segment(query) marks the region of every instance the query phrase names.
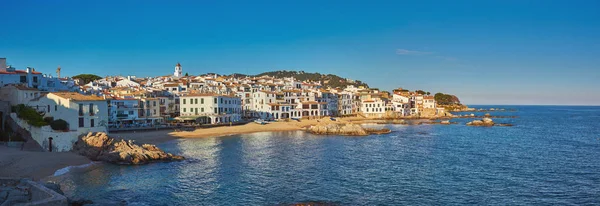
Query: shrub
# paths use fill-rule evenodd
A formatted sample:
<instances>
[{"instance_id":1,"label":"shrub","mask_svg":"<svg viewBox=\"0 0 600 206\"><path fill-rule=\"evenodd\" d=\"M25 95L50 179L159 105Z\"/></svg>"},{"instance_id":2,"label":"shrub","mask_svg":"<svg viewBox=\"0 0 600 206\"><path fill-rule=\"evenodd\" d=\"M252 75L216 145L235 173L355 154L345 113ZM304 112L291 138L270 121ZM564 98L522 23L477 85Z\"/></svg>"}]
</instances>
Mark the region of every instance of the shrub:
<instances>
[{"instance_id":1,"label":"shrub","mask_svg":"<svg viewBox=\"0 0 600 206\"><path fill-rule=\"evenodd\" d=\"M68 124L65 120L59 119L51 122L50 125L53 130L59 130L63 131L68 130Z\"/></svg>"},{"instance_id":2,"label":"shrub","mask_svg":"<svg viewBox=\"0 0 600 206\"><path fill-rule=\"evenodd\" d=\"M52 117L45 117L43 118L45 122L49 124L54 121L54 118Z\"/></svg>"},{"instance_id":3,"label":"shrub","mask_svg":"<svg viewBox=\"0 0 600 206\"><path fill-rule=\"evenodd\" d=\"M44 119L42 115L38 113L35 109L28 107L22 104L20 104L13 107L12 110L14 110L19 118L26 120L27 123L33 126L38 127L45 126L49 124L44 120Z\"/></svg>"}]
</instances>

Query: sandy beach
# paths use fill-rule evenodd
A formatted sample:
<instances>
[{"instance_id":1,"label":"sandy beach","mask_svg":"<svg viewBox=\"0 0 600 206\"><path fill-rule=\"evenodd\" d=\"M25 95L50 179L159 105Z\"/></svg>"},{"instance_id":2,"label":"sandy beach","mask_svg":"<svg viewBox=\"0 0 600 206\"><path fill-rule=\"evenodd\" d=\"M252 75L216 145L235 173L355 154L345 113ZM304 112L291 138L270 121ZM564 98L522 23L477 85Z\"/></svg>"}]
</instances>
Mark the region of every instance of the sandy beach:
<instances>
[{"instance_id":1,"label":"sandy beach","mask_svg":"<svg viewBox=\"0 0 600 206\"><path fill-rule=\"evenodd\" d=\"M45 152L23 151L17 148L9 148L4 146L0 146L0 177L29 178L35 180L39 180L43 178L54 174L58 170L70 166L75 166L87 164L92 162L88 158L69 152Z\"/></svg>"},{"instance_id":2,"label":"sandy beach","mask_svg":"<svg viewBox=\"0 0 600 206\"><path fill-rule=\"evenodd\" d=\"M229 126L225 126L209 128L203 128L192 131L183 131L165 130L136 132L124 132L111 134L111 136L134 140L139 143L156 144L167 141L180 138L198 138L215 137L259 132L280 131L290 131L301 130L307 127L321 123L333 122L330 118L326 117L326 118L307 120L283 122L274 122L264 125L260 125L252 122L244 125ZM364 118L337 118L337 122L341 123L345 123L352 120L361 119Z\"/></svg>"}]
</instances>

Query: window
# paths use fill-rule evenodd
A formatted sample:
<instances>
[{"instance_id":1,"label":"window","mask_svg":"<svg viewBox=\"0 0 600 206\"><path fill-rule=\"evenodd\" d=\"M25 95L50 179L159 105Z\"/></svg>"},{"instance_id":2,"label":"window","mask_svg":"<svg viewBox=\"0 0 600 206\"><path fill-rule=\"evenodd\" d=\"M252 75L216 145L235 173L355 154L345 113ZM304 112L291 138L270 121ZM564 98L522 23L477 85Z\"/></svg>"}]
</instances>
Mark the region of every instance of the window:
<instances>
[{"instance_id":1,"label":"window","mask_svg":"<svg viewBox=\"0 0 600 206\"><path fill-rule=\"evenodd\" d=\"M90 103L89 106L89 115L92 116L94 115L93 103Z\"/></svg>"},{"instance_id":2,"label":"window","mask_svg":"<svg viewBox=\"0 0 600 206\"><path fill-rule=\"evenodd\" d=\"M183 112L186 112L186 108L183 108Z\"/></svg>"},{"instance_id":3,"label":"window","mask_svg":"<svg viewBox=\"0 0 600 206\"><path fill-rule=\"evenodd\" d=\"M90 119L90 127L94 127L94 119Z\"/></svg>"},{"instance_id":4,"label":"window","mask_svg":"<svg viewBox=\"0 0 600 206\"><path fill-rule=\"evenodd\" d=\"M204 104L204 98L201 98L201 104Z\"/></svg>"},{"instance_id":5,"label":"window","mask_svg":"<svg viewBox=\"0 0 600 206\"><path fill-rule=\"evenodd\" d=\"M214 108L214 113L218 113L217 108Z\"/></svg>"},{"instance_id":6,"label":"window","mask_svg":"<svg viewBox=\"0 0 600 206\"><path fill-rule=\"evenodd\" d=\"M83 116L83 104L79 104L79 110L78 108L79 112L79 116ZM83 124L82 122L81 124Z\"/></svg>"},{"instance_id":7,"label":"window","mask_svg":"<svg viewBox=\"0 0 600 206\"><path fill-rule=\"evenodd\" d=\"M217 98L214 98L214 102L215 104L218 103L217 100Z\"/></svg>"},{"instance_id":8,"label":"window","mask_svg":"<svg viewBox=\"0 0 600 206\"><path fill-rule=\"evenodd\" d=\"M84 119L85 118L81 117L79 119L79 127L84 127Z\"/></svg>"},{"instance_id":9,"label":"window","mask_svg":"<svg viewBox=\"0 0 600 206\"><path fill-rule=\"evenodd\" d=\"M153 112L154 116L156 113L156 109L154 109Z\"/></svg>"},{"instance_id":10,"label":"window","mask_svg":"<svg viewBox=\"0 0 600 206\"><path fill-rule=\"evenodd\" d=\"M20 76L20 83L26 83L27 81L26 76Z\"/></svg>"},{"instance_id":11,"label":"window","mask_svg":"<svg viewBox=\"0 0 600 206\"><path fill-rule=\"evenodd\" d=\"M57 111L57 105L54 106L55 111Z\"/></svg>"},{"instance_id":12,"label":"window","mask_svg":"<svg viewBox=\"0 0 600 206\"><path fill-rule=\"evenodd\" d=\"M50 105L47 105L47 111L49 114L50 110Z\"/></svg>"},{"instance_id":13,"label":"window","mask_svg":"<svg viewBox=\"0 0 600 206\"><path fill-rule=\"evenodd\" d=\"M220 98L220 103L223 104L223 98Z\"/></svg>"},{"instance_id":14,"label":"window","mask_svg":"<svg viewBox=\"0 0 600 206\"><path fill-rule=\"evenodd\" d=\"M204 112L204 108L201 108L201 112Z\"/></svg>"},{"instance_id":15,"label":"window","mask_svg":"<svg viewBox=\"0 0 600 206\"><path fill-rule=\"evenodd\" d=\"M38 77L36 76L33 77L33 82L36 83L38 83Z\"/></svg>"},{"instance_id":16,"label":"window","mask_svg":"<svg viewBox=\"0 0 600 206\"><path fill-rule=\"evenodd\" d=\"M134 111L129 111L129 115L133 115Z\"/></svg>"},{"instance_id":17,"label":"window","mask_svg":"<svg viewBox=\"0 0 600 206\"><path fill-rule=\"evenodd\" d=\"M186 104L186 99L183 99L183 100L182 104Z\"/></svg>"}]
</instances>

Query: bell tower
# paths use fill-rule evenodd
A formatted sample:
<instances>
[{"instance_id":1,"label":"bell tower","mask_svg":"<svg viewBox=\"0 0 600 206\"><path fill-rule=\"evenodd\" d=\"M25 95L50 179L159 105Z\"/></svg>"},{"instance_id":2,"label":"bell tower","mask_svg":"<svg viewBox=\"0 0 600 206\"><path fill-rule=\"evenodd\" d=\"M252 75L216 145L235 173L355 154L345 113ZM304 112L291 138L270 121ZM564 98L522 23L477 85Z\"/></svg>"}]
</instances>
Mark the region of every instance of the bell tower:
<instances>
[{"instance_id":1,"label":"bell tower","mask_svg":"<svg viewBox=\"0 0 600 206\"><path fill-rule=\"evenodd\" d=\"M177 63L176 68L175 66L174 76L177 77L182 77L182 68L180 64L181 63Z\"/></svg>"}]
</instances>

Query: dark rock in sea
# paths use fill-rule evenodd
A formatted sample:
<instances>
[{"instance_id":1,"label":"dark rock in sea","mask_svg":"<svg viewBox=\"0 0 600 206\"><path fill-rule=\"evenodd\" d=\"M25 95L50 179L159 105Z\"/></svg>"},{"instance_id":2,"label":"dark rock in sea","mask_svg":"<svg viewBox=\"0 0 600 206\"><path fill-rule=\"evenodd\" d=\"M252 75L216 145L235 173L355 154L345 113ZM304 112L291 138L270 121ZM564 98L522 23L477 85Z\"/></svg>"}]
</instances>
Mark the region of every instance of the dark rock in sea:
<instances>
[{"instance_id":1,"label":"dark rock in sea","mask_svg":"<svg viewBox=\"0 0 600 206\"><path fill-rule=\"evenodd\" d=\"M176 161L183 160L184 157L167 153L161 150L154 145L147 144L139 145L135 144L132 140L127 140L111 138L105 133L100 132L94 133L91 132L86 135L82 135L74 144L73 151L79 154L87 157L95 161L103 161L118 164L144 164L161 161Z\"/></svg>"}]
</instances>

